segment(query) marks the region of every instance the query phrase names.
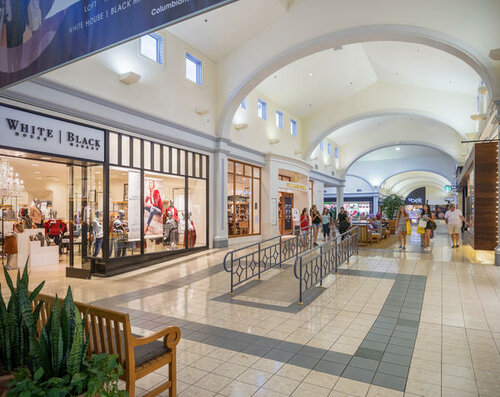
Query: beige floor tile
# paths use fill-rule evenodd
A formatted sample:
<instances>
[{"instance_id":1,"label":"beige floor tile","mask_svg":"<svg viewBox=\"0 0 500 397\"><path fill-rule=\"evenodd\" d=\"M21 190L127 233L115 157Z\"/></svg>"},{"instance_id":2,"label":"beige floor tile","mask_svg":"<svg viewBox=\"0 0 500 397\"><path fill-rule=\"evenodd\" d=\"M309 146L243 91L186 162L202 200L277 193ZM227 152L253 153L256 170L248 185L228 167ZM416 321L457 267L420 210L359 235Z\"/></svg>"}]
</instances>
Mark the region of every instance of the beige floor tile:
<instances>
[{"instance_id":1,"label":"beige floor tile","mask_svg":"<svg viewBox=\"0 0 500 397\"><path fill-rule=\"evenodd\" d=\"M409 372L408 377L410 379L416 380L417 381L431 383L440 386L441 384L441 372L432 372L417 368L411 368Z\"/></svg>"},{"instance_id":2,"label":"beige floor tile","mask_svg":"<svg viewBox=\"0 0 500 397\"><path fill-rule=\"evenodd\" d=\"M223 361L211 358L210 358L206 356L194 361L191 365L192 367L203 370L209 372L211 372L224 363Z\"/></svg>"},{"instance_id":3,"label":"beige floor tile","mask_svg":"<svg viewBox=\"0 0 500 397\"><path fill-rule=\"evenodd\" d=\"M303 382L323 387L325 388L332 389L340 377L312 370L303 380Z\"/></svg>"},{"instance_id":4,"label":"beige floor tile","mask_svg":"<svg viewBox=\"0 0 500 397\"><path fill-rule=\"evenodd\" d=\"M215 393L195 386L191 386L179 393L179 397L211 397L215 396Z\"/></svg>"},{"instance_id":5,"label":"beige floor tile","mask_svg":"<svg viewBox=\"0 0 500 397\"><path fill-rule=\"evenodd\" d=\"M351 395L359 397L364 397L367 393L370 385L368 384L345 378L340 378L337 382L334 387L334 391L335 390Z\"/></svg>"},{"instance_id":6,"label":"beige floor tile","mask_svg":"<svg viewBox=\"0 0 500 397\"><path fill-rule=\"evenodd\" d=\"M249 368L238 377L237 380L250 384L255 385L260 387L263 386L272 375L272 374L264 371L253 368Z\"/></svg>"},{"instance_id":7,"label":"beige floor tile","mask_svg":"<svg viewBox=\"0 0 500 397\"><path fill-rule=\"evenodd\" d=\"M252 385L238 381L233 381L220 392L220 394L225 396L232 397L250 397L258 390L258 386Z\"/></svg>"},{"instance_id":8,"label":"beige floor tile","mask_svg":"<svg viewBox=\"0 0 500 397\"><path fill-rule=\"evenodd\" d=\"M331 389L322 387L316 385L305 383L301 383L295 390L291 396L294 397L327 397L330 393Z\"/></svg>"},{"instance_id":9,"label":"beige floor tile","mask_svg":"<svg viewBox=\"0 0 500 397\"><path fill-rule=\"evenodd\" d=\"M297 380L275 374L264 384L263 388L274 391L282 393L286 395L290 395L298 386L301 382Z\"/></svg>"},{"instance_id":10,"label":"beige floor tile","mask_svg":"<svg viewBox=\"0 0 500 397\"><path fill-rule=\"evenodd\" d=\"M195 368L187 366L179 371L178 372L178 379L183 382L190 384L194 384L195 383L200 379L208 374L208 372Z\"/></svg>"},{"instance_id":11,"label":"beige floor tile","mask_svg":"<svg viewBox=\"0 0 500 397\"><path fill-rule=\"evenodd\" d=\"M195 386L217 393L219 392L234 380L219 375L213 374L208 374L196 382Z\"/></svg>"},{"instance_id":12,"label":"beige floor tile","mask_svg":"<svg viewBox=\"0 0 500 397\"><path fill-rule=\"evenodd\" d=\"M243 366L229 362L225 362L220 366L213 370L213 373L223 376L235 379L249 367L247 367Z\"/></svg>"},{"instance_id":13,"label":"beige floor tile","mask_svg":"<svg viewBox=\"0 0 500 397\"><path fill-rule=\"evenodd\" d=\"M263 388L261 388L252 396L255 397L284 397L287 395L281 393Z\"/></svg>"},{"instance_id":14,"label":"beige floor tile","mask_svg":"<svg viewBox=\"0 0 500 397\"><path fill-rule=\"evenodd\" d=\"M152 389L162 383L167 381L167 378L159 374L153 373L152 373L136 381L136 387L138 387L145 390L149 390Z\"/></svg>"},{"instance_id":15,"label":"beige floor tile","mask_svg":"<svg viewBox=\"0 0 500 397\"><path fill-rule=\"evenodd\" d=\"M257 369L273 374L277 372L284 364L285 363L264 358L260 358L259 360L254 363L251 367Z\"/></svg>"},{"instance_id":16,"label":"beige floor tile","mask_svg":"<svg viewBox=\"0 0 500 397\"><path fill-rule=\"evenodd\" d=\"M477 388L476 381L473 379L466 378L459 376L443 375L442 383L443 387L454 389L461 390L473 393L477 393Z\"/></svg>"},{"instance_id":17,"label":"beige floor tile","mask_svg":"<svg viewBox=\"0 0 500 397\"><path fill-rule=\"evenodd\" d=\"M289 364L285 364L277 371L277 375L284 376L295 380L302 381L307 375L310 371L309 369L304 368Z\"/></svg>"},{"instance_id":18,"label":"beige floor tile","mask_svg":"<svg viewBox=\"0 0 500 397\"><path fill-rule=\"evenodd\" d=\"M470 392L454 389L443 387L442 390L442 397L477 397L479 393L475 392Z\"/></svg>"},{"instance_id":19,"label":"beige floor tile","mask_svg":"<svg viewBox=\"0 0 500 397\"><path fill-rule=\"evenodd\" d=\"M436 385L419 381L411 380L413 379L408 379L405 392L411 393L417 395L425 397L439 397L441 394L441 386Z\"/></svg>"},{"instance_id":20,"label":"beige floor tile","mask_svg":"<svg viewBox=\"0 0 500 397\"><path fill-rule=\"evenodd\" d=\"M389 389L382 387L374 385L371 385L368 390L367 397L403 397L404 393L396 390Z\"/></svg>"}]
</instances>

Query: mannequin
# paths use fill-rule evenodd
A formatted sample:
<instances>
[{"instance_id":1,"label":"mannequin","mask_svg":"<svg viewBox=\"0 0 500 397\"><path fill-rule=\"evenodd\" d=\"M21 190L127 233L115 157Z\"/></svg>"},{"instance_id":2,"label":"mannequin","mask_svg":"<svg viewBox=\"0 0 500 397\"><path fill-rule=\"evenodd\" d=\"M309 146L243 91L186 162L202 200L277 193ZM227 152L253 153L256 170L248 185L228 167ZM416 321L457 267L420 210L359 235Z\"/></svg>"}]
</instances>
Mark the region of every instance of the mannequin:
<instances>
[{"instance_id":1,"label":"mannequin","mask_svg":"<svg viewBox=\"0 0 500 397\"><path fill-rule=\"evenodd\" d=\"M128 239L128 227L127 223L124 219L125 215L125 211L120 209L118 218L113 223L113 232L116 236L115 241L115 257L126 256L126 251Z\"/></svg>"},{"instance_id":2,"label":"mannequin","mask_svg":"<svg viewBox=\"0 0 500 397\"><path fill-rule=\"evenodd\" d=\"M13 257L15 255L18 253L17 239L16 235L22 233L24 230L22 226L18 223L14 223L11 235L5 236L4 245L4 252L7 256L6 269L11 271L13 268L10 264Z\"/></svg>"},{"instance_id":3,"label":"mannequin","mask_svg":"<svg viewBox=\"0 0 500 397\"><path fill-rule=\"evenodd\" d=\"M194 223L192 219L192 213L193 212L189 211L188 218L188 246L189 248L193 248L195 246L196 242L196 229L194 225Z\"/></svg>"},{"instance_id":4,"label":"mannequin","mask_svg":"<svg viewBox=\"0 0 500 397\"><path fill-rule=\"evenodd\" d=\"M170 199L169 206L166 210L167 214L168 212L172 212L174 218L176 222L179 222L178 211L175 207L174 205L174 201Z\"/></svg>"},{"instance_id":5,"label":"mannequin","mask_svg":"<svg viewBox=\"0 0 500 397\"><path fill-rule=\"evenodd\" d=\"M42 228L42 220L41 203L39 199L35 197L29 211L29 214L31 218L33 223L36 227L37 228Z\"/></svg>"},{"instance_id":6,"label":"mannequin","mask_svg":"<svg viewBox=\"0 0 500 397\"><path fill-rule=\"evenodd\" d=\"M164 240L165 244L169 244L171 249L176 249L176 245L178 241L178 224L174 217L174 211L167 211L164 216L165 218L163 229L164 235Z\"/></svg>"},{"instance_id":7,"label":"mannequin","mask_svg":"<svg viewBox=\"0 0 500 397\"><path fill-rule=\"evenodd\" d=\"M93 227L93 232L95 243L94 248L94 252L93 256L96 257L98 256L100 251L102 247L103 237L103 229L99 219L101 215L101 213L98 209L95 213L95 216L92 223Z\"/></svg>"},{"instance_id":8,"label":"mannequin","mask_svg":"<svg viewBox=\"0 0 500 397\"><path fill-rule=\"evenodd\" d=\"M55 244L59 246L59 254L62 254L60 242L61 240L61 236L65 233L67 229L67 225L63 221L59 219L54 219L58 212L52 212L53 217L49 220L44 223L45 230L48 237L54 240Z\"/></svg>"}]
</instances>

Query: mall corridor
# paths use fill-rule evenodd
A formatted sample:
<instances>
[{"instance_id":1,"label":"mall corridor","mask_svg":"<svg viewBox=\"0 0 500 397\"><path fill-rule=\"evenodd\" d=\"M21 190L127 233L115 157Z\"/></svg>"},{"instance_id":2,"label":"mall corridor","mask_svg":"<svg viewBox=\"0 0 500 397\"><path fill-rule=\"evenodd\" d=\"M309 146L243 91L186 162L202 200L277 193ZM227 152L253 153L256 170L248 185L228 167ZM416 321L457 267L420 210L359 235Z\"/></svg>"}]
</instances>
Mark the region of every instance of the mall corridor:
<instances>
[{"instance_id":1,"label":"mall corridor","mask_svg":"<svg viewBox=\"0 0 500 397\"><path fill-rule=\"evenodd\" d=\"M228 293L229 276L220 265L225 250L212 250L189 260L166 264L109 279L94 279L90 282L73 280L49 272L42 275L33 271L34 281L41 277L47 279L46 293L64 293L67 284L72 284L75 299L130 313L134 332L145 335L170 324L181 326L182 338L178 348L178 385L181 397L226 396L430 396L499 396L500 385L500 268L491 266L493 257L487 253L476 253L467 246L452 250L445 226L440 225L430 251L421 251L419 238L413 234L406 253L394 248L379 250L372 248L360 249L359 256L340 268L338 275L329 277L320 296L310 304L301 307L294 302L272 300L268 297L252 298L245 292L237 293L232 302L218 299ZM145 392L164 380L165 372L161 370L138 381L139 392ZM282 286L298 293L296 279L294 284ZM264 284L281 272L277 271Z\"/></svg>"},{"instance_id":2,"label":"mall corridor","mask_svg":"<svg viewBox=\"0 0 500 397\"><path fill-rule=\"evenodd\" d=\"M108 395L120 397L252 397L392 397L500 397L500 0L0 0L0 295L0 397L53 395Z\"/></svg>"}]
</instances>

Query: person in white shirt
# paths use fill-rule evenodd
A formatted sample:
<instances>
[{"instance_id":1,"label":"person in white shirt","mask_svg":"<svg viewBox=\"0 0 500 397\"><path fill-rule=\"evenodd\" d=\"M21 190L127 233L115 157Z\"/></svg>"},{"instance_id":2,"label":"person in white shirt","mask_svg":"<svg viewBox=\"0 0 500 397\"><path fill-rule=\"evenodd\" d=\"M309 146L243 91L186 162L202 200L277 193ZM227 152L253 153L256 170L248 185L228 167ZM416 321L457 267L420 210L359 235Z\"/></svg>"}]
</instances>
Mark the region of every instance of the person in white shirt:
<instances>
[{"instance_id":1,"label":"person in white shirt","mask_svg":"<svg viewBox=\"0 0 500 397\"><path fill-rule=\"evenodd\" d=\"M462 221L466 221L463 215L460 210L456 209L455 204L451 204L450 209L446 212L445 216L445 220L448 226L449 233L451 237L452 241L452 248L458 248L459 246L461 229L462 225Z\"/></svg>"}]
</instances>

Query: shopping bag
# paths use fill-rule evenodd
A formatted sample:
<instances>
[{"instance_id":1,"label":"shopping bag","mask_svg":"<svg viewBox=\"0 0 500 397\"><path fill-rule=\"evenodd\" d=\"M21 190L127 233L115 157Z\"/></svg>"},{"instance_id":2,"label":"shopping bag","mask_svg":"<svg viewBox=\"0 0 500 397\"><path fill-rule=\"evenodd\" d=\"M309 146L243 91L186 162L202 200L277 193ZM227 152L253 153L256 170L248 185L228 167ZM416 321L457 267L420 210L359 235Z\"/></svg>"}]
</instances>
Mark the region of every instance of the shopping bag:
<instances>
[{"instance_id":1,"label":"shopping bag","mask_svg":"<svg viewBox=\"0 0 500 397\"><path fill-rule=\"evenodd\" d=\"M420 226L418 226L417 229L417 233L420 234L425 234L425 228Z\"/></svg>"},{"instance_id":2,"label":"shopping bag","mask_svg":"<svg viewBox=\"0 0 500 397\"><path fill-rule=\"evenodd\" d=\"M421 227L425 229L427 225L427 221L424 220L420 220L418 224L418 227Z\"/></svg>"},{"instance_id":3,"label":"shopping bag","mask_svg":"<svg viewBox=\"0 0 500 397\"><path fill-rule=\"evenodd\" d=\"M406 233L407 235L411 235L411 224L410 220L407 220L406 223Z\"/></svg>"}]
</instances>

